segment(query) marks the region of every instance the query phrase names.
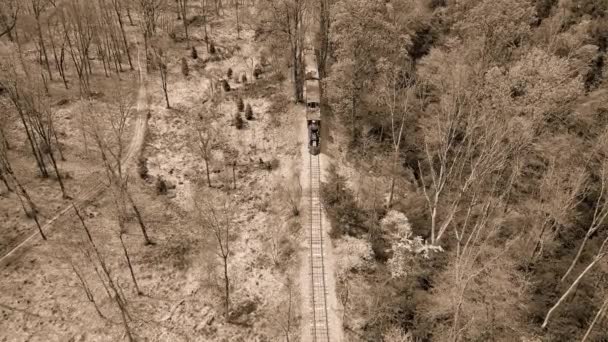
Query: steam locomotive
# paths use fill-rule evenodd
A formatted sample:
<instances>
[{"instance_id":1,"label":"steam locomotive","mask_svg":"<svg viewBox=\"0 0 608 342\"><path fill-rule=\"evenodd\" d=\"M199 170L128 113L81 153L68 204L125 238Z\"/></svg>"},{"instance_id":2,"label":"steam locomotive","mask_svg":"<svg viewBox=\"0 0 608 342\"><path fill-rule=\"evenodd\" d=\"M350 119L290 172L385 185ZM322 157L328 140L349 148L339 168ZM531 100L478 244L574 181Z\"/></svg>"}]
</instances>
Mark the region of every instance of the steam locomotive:
<instances>
[{"instance_id":1,"label":"steam locomotive","mask_svg":"<svg viewBox=\"0 0 608 342\"><path fill-rule=\"evenodd\" d=\"M320 127L321 123L319 81L316 62L314 54L311 52L305 55L305 85L304 89L305 91L306 115L309 140L309 150L311 154L316 155L320 153Z\"/></svg>"}]
</instances>

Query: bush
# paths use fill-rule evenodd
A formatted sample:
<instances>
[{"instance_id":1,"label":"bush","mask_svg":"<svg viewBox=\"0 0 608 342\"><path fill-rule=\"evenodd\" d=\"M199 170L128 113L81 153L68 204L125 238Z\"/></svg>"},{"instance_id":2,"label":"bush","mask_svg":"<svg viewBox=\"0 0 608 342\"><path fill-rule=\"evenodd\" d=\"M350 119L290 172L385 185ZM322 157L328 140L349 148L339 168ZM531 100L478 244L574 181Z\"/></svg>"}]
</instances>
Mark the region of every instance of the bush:
<instances>
[{"instance_id":1,"label":"bush","mask_svg":"<svg viewBox=\"0 0 608 342\"><path fill-rule=\"evenodd\" d=\"M557 4L557 0L536 0L535 8L537 13L537 16L542 19L548 18L551 13L552 8Z\"/></svg>"},{"instance_id":2,"label":"bush","mask_svg":"<svg viewBox=\"0 0 608 342\"><path fill-rule=\"evenodd\" d=\"M244 84L248 83L247 82L247 77L244 73L241 77L241 82Z\"/></svg>"},{"instance_id":3,"label":"bush","mask_svg":"<svg viewBox=\"0 0 608 342\"><path fill-rule=\"evenodd\" d=\"M138 173L141 178L145 180L147 180L149 176L148 174L147 159L145 158L140 158L138 161Z\"/></svg>"},{"instance_id":4,"label":"bush","mask_svg":"<svg viewBox=\"0 0 608 342\"><path fill-rule=\"evenodd\" d=\"M430 6L433 10L434 9L441 7L446 7L447 5L447 0L431 0L430 2Z\"/></svg>"},{"instance_id":5,"label":"bush","mask_svg":"<svg viewBox=\"0 0 608 342\"><path fill-rule=\"evenodd\" d=\"M214 54L216 53L216 49L213 43L210 43L209 48L209 52L210 54Z\"/></svg>"},{"instance_id":6,"label":"bush","mask_svg":"<svg viewBox=\"0 0 608 342\"><path fill-rule=\"evenodd\" d=\"M252 108L250 104L247 104L245 111L245 117L247 120L251 120L253 119L253 115Z\"/></svg>"},{"instance_id":7,"label":"bush","mask_svg":"<svg viewBox=\"0 0 608 342\"><path fill-rule=\"evenodd\" d=\"M193 46L191 49L191 57L192 59L196 59L198 58L198 54L196 48Z\"/></svg>"},{"instance_id":8,"label":"bush","mask_svg":"<svg viewBox=\"0 0 608 342\"><path fill-rule=\"evenodd\" d=\"M354 196L351 190L347 188L345 177L338 175L334 166L331 166L329 173L328 181L321 184L321 191L323 204L327 211L328 217L331 223L330 237L337 238L345 234L352 236L358 237L368 230L365 224L368 214L357 206Z\"/></svg>"},{"instance_id":9,"label":"bush","mask_svg":"<svg viewBox=\"0 0 608 342\"><path fill-rule=\"evenodd\" d=\"M187 61L185 57L183 57L181 61L181 69L182 73L186 78L189 74L189 69Z\"/></svg>"},{"instance_id":10,"label":"bush","mask_svg":"<svg viewBox=\"0 0 608 342\"><path fill-rule=\"evenodd\" d=\"M231 88L227 80L226 79L222 79L222 86L225 92L228 92L232 89Z\"/></svg>"},{"instance_id":11,"label":"bush","mask_svg":"<svg viewBox=\"0 0 608 342\"><path fill-rule=\"evenodd\" d=\"M240 96L237 100L237 106L238 112L243 112L243 111L245 107L243 99Z\"/></svg>"},{"instance_id":12,"label":"bush","mask_svg":"<svg viewBox=\"0 0 608 342\"><path fill-rule=\"evenodd\" d=\"M162 177L160 177L157 179L156 186L157 192L162 195L167 194L168 188L166 183Z\"/></svg>"},{"instance_id":13,"label":"bush","mask_svg":"<svg viewBox=\"0 0 608 342\"><path fill-rule=\"evenodd\" d=\"M258 64L257 64L254 69L253 75L255 79L258 79L262 73L262 69L260 65Z\"/></svg>"},{"instance_id":14,"label":"bush","mask_svg":"<svg viewBox=\"0 0 608 342\"><path fill-rule=\"evenodd\" d=\"M231 78L233 75L233 71L230 67L227 71L227 78Z\"/></svg>"},{"instance_id":15,"label":"bush","mask_svg":"<svg viewBox=\"0 0 608 342\"><path fill-rule=\"evenodd\" d=\"M236 112L234 118L234 124L236 128L240 130L241 129L244 127L244 122L242 117L240 113L241 112Z\"/></svg>"},{"instance_id":16,"label":"bush","mask_svg":"<svg viewBox=\"0 0 608 342\"><path fill-rule=\"evenodd\" d=\"M265 170L270 171L274 170L278 168L280 163L278 159L275 157L274 156L271 160L266 162L261 159L262 158L259 159L260 167Z\"/></svg>"},{"instance_id":17,"label":"bush","mask_svg":"<svg viewBox=\"0 0 608 342\"><path fill-rule=\"evenodd\" d=\"M268 59L266 55L264 54L263 53L260 57L260 64L263 66L267 66L268 64Z\"/></svg>"}]
</instances>

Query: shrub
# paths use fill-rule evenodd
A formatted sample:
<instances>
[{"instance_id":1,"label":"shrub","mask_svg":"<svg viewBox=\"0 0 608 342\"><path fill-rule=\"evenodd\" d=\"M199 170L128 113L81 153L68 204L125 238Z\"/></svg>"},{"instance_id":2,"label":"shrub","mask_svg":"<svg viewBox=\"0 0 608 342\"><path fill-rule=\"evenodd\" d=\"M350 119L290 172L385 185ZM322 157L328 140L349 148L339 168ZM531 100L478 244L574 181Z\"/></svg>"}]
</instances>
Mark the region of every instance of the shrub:
<instances>
[{"instance_id":1,"label":"shrub","mask_svg":"<svg viewBox=\"0 0 608 342\"><path fill-rule=\"evenodd\" d=\"M274 157L269 161L265 161L261 158L259 158L259 167L264 170L269 171L271 171L278 168L280 163L278 159L275 157Z\"/></svg>"},{"instance_id":2,"label":"shrub","mask_svg":"<svg viewBox=\"0 0 608 342\"><path fill-rule=\"evenodd\" d=\"M245 111L245 117L247 120L251 120L253 119L253 115L252 108L250 104L247 104Z\"/></svg>"},{"instance_id":3,"label":"shrub","mask_svg":"<svg viewBox=\"0 0 608 342\"><path fill-rule=\"evenodd\" d=\"M216 53L216 49L213 43L210 43L209 48L209 52L210 54L214 54Z\"/></svg>"},{"instance_id":4,"label":"shrub","mask_svg":"<svg viewBox=\"0 0 608 342\"><path fill-rule=\"evenodd\" d=\"M227 71L227 78L231 78L233 75L233 71L230 67Z\"/></svg>"},{"instance_id":5,"label":"shrub","mask_svg":"<svg viewBox=\"0 0 608 342\"><path fill-rule=\"evenodd\" d=\"M447 5L447 0L431 0L430 3L430 7L433 9L441 7L446 7Z\"/></svg>"},{"instance_id":6,"label":"shrub","mask_svg":"<svg viewBox=\"0 0 608 342\"><path fill-rule=\"evenodd\" d=\"M253 74L254 78L259 78L259 77L262 73L262 67L258 64L257 63L254 69Z\"/></svg>"},{"instance_id":7,"label":"shrub","mask_svg":"<svg viewBox=\"0 0 608 342\"><path fill-rule=\"evenodd\" d=\"M237 129L242 129L244 125L244 122L242 117L240 113L240 112L237 111L235 114L234 119L234 124Z\"/></svg>"},{"instance_id":8,"label":"shrub","mask_svg":"<svg viewBox=\"0 0 608 342\"><path fill-rule=\"evenodd\" d=\"M232 89L231 88L227 80L226 79L222 79L222 86L225 92L228 92Z\"/></svg>"},{"instance_id":9,"label":"shrub","mask_svg":"<svg viewBox=\"0 0 608 342\"><path fill-rule=\"evenodd\" d=\"M263 53L260 57L260 63L263 67L264 66L268 65L268 59L266 55L264 54Z\"/></svg>"},{"instance_id":10,"label":"shrub","mask_svg":"<svg viewBox=\"0 0 608 342\"><path fill-rule=\"evenodd\" d=\"M157 179L156 186L157 192L162 195L166 194L168 190L167 184L166 183L162 177L160 177Z\"/></svg>"},{"instance_id":11,"label":"shrub","mask_svg":"<svg viewBox=\"0 0 608 342\"><path fill-rule=\"evenodd\" d=\"M334 166L331 166L329 173L328 181L321 184L321 191L324 208L327 208L328 217L331 223L330 237L337 238L345 234L357 237L363 234L368 230L365 224L368 216L366 212L358 207L353 194L351 190L347 188L345 177L338 175Z\"/></svg>"},{"instance_id":12,"label":"shrub","mask_svg":"<svg viewBox=\"0 0 608 342\"><path fill-rule=\"evenodd\" d=\"M238 112L242 112L243 111L245 107L243 99L240 96L237 100L237 106Z\"/></svg>"},{"instance_id":13,"label":"shrub","mask_svg":"<svg viewBox=\"0 0 608 342\"><path fill-rule=\"evenodd\" d=\"M183 57L181 61L181 67L182 73L186 78L189 74L189 69L187 61L185 57Z\"/></svg>"},{"instance_id":14,"label":"shrub","mask_svg":"<svg viewBox=\"0 0 608 342\"><path fill-rule=\"evenodd\" d=\"M247 84L247 78L246 74L243 74L241 77L241 82L245 84L246 82Z\"/></svg>"},{"instance_id":15,"label":"shrub","mask_svg":"<svg viewBox=\"0 0 608 342\"><path fill-rule=\"evenodd\" d=\"M198 58L198 54L196 48L193 46L191 49L191 57L192 59L196 59Z\"/></svg>"},{"instance_id":16,"label":"shrub","mask_svg":"<svg viewBox=\"0 0 608 342\"><path fill-rule=\"evenodd\" d=\"M145 180L147 180L149 176L148 174L147 159L145 158L140 158L138 161L138 173L141 178Z\"/></svg>"},{"instance_id":17,"label":"shrub","mask_svg":"<svg viewBox=\"0 0 608 342\"><path fill-rule=\"evenodd\" d=\"M552 8L557 4L557 0L537 0L535 6L536 11L539 18L544 19L548 17L551 13Z\"/></svg>"}]
</instances>

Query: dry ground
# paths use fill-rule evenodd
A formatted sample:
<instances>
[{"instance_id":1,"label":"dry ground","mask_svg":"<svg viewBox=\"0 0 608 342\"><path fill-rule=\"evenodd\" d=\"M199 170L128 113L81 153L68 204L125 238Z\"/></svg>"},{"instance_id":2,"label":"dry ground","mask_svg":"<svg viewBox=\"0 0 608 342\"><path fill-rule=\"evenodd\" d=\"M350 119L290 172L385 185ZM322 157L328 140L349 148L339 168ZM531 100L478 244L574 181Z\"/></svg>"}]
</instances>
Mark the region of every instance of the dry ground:
<instances>
[{"instance_id":1,"label":"dry ground","mask_svg":"<svg viewBox=\"0 0 608 342\"><path fill-rule=\"evenodd\" d=\"M142 295L136 293L121 246L112 197L107 195L83 210L85 221L105 263L126 298L130 329L137 338L152 341L272 341L280 339L289 323L292 340L298 340L299 298L298 287L289 285L294 276L286 270L298 270L297 240L303 234L297 218L293 217L286 190L298 172L293 161L299 158L297 141L292 138L298 112L290 109L284 84L267 71L260 80L241 86L245 102L252 105L255 118L240 131L230 124L235 105L229 92L214 117L216 127L221 131L222 141L214 150L212 189L205 187L203 161L194 151L190 121L198 115L197 109L208 95L206 77L216 69L223 73L230 65L237 75L247 70L247 57L258 57L258 48L252 40L252 32L244 31L240 51L229 59L197 66L205 56L202 42L194 42L199 52L199 62L188 58L191 74L186 79L181 75L179 60L189 54L184 43L177 44L170 52L169 96L173 109L165 109L158 76L152 72L148 77L151 113L147 143L143 151L151 177L146 181L132 178L130 188L141 210L154 245L145 245L136 221L131 213L124 239ZM126 339L120 313L99 280L100 263L90 261L91 250L79 221L73 217L58 222L48 242L38 242L2 269L0 284L0 341L117 341ZM222 192L234 197L237 231L229 266L232 288L232 308L229 321L224 317L222 307L222 279L213 238L199 223L192 201L195 194L203 195ZM234 45L232 18L217 21L214 38L222 46ZM223 152L228 146L238 149L237 188L232 191L232 170L224 163ZM76 129L72 129L67 158L83 153ZM155 180L160 176L176 185L166 196L157 194ZM104 318L100 317L76 272L80 274ZM51 201L43 214L47 216L63 203ZM292 292L291 319L287 322L289 307L289 288ZM85 178L74 165L74 179ZM201 28L192 27L192 37L199 37ZM41 202L48 199L38 190ZM92 160L90 168L94 173L96 162Z\"/></svg>"}]
</instances>

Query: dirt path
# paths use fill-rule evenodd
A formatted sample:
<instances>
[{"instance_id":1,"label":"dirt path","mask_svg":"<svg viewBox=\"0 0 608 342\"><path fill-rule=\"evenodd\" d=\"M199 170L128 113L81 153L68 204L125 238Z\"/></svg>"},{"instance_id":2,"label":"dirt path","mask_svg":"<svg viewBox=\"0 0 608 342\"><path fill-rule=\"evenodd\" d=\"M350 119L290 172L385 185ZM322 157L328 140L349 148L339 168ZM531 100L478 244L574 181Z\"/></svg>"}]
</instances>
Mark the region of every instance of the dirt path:
<instances>
[{"instance_id":1,"label":"dirt path","mask_svg":"<svg viewBox=\"0 0 608 342\"><path fill-rule=\"evenodd\" d=\"M124 172L128 171L141 152L143 145L147 127L147 117L148 111L143 109L147 107L146 70L142 69L140 56L139 43L138 44L138 57L139 87L136 106L137 112L137 117L135 122L133 136L122 163ZM92 200L101 194L106 187L106 183L98 182L90 187L84 187L86 190L76 195L73 200L74 204L79 206ZM20 250L26 246L40 239L39 231L32 226L32 233L16 246L11 249L0 258L0 265L2 265L12 257ZM73 212L71 204L67 205L42 225L42 229L45 233L49 231L56 222L65 215ZM97 178L91 179L92 184Z\"/></svg>"},{"instance_id":2,"label":"dirt path","mask_svg":"<svg viewBox=\"0 0 608 342\"><path fill-rule=\"evenodd\" d=\"M302 256L302 267L300 271L300 280L302 296L301 310L302 314L301 329L302 341L327 342L343 342L343 335L341 317L341 309L336 295L334 259L331 240L328 234L330 226L321 205L320 220L322 243L322 253L323 279L318 279L318 272L313 272L313 268L319 262L314 259L319 257L319 248L313 245L315 238L311 215L319 215L319 212L313 213L318 208L311 197L316 197L315 191L311 191L314 184L324 180L329 160L326 155L320 154L318 158L319 167L318 171L313 170L311 175L311 165L316 167L316 163L311 163L311 156L308 150L308 136L306 120L302 119L298 125L298 133L301 145L302 166L301 181L303 185L303 209L306 214L303 218L303 227L305 227L306 237L304 252ZM314 322L319 317L326 318L326 328L322 323L319 330L319 324ZM325 302L325 310L320 306L319 302ZM322 332L325 327L328 333ZM315 314L321 310L321 314ZM324 293L319 294L320 290Z\"/></svg>"}]
</instances>

